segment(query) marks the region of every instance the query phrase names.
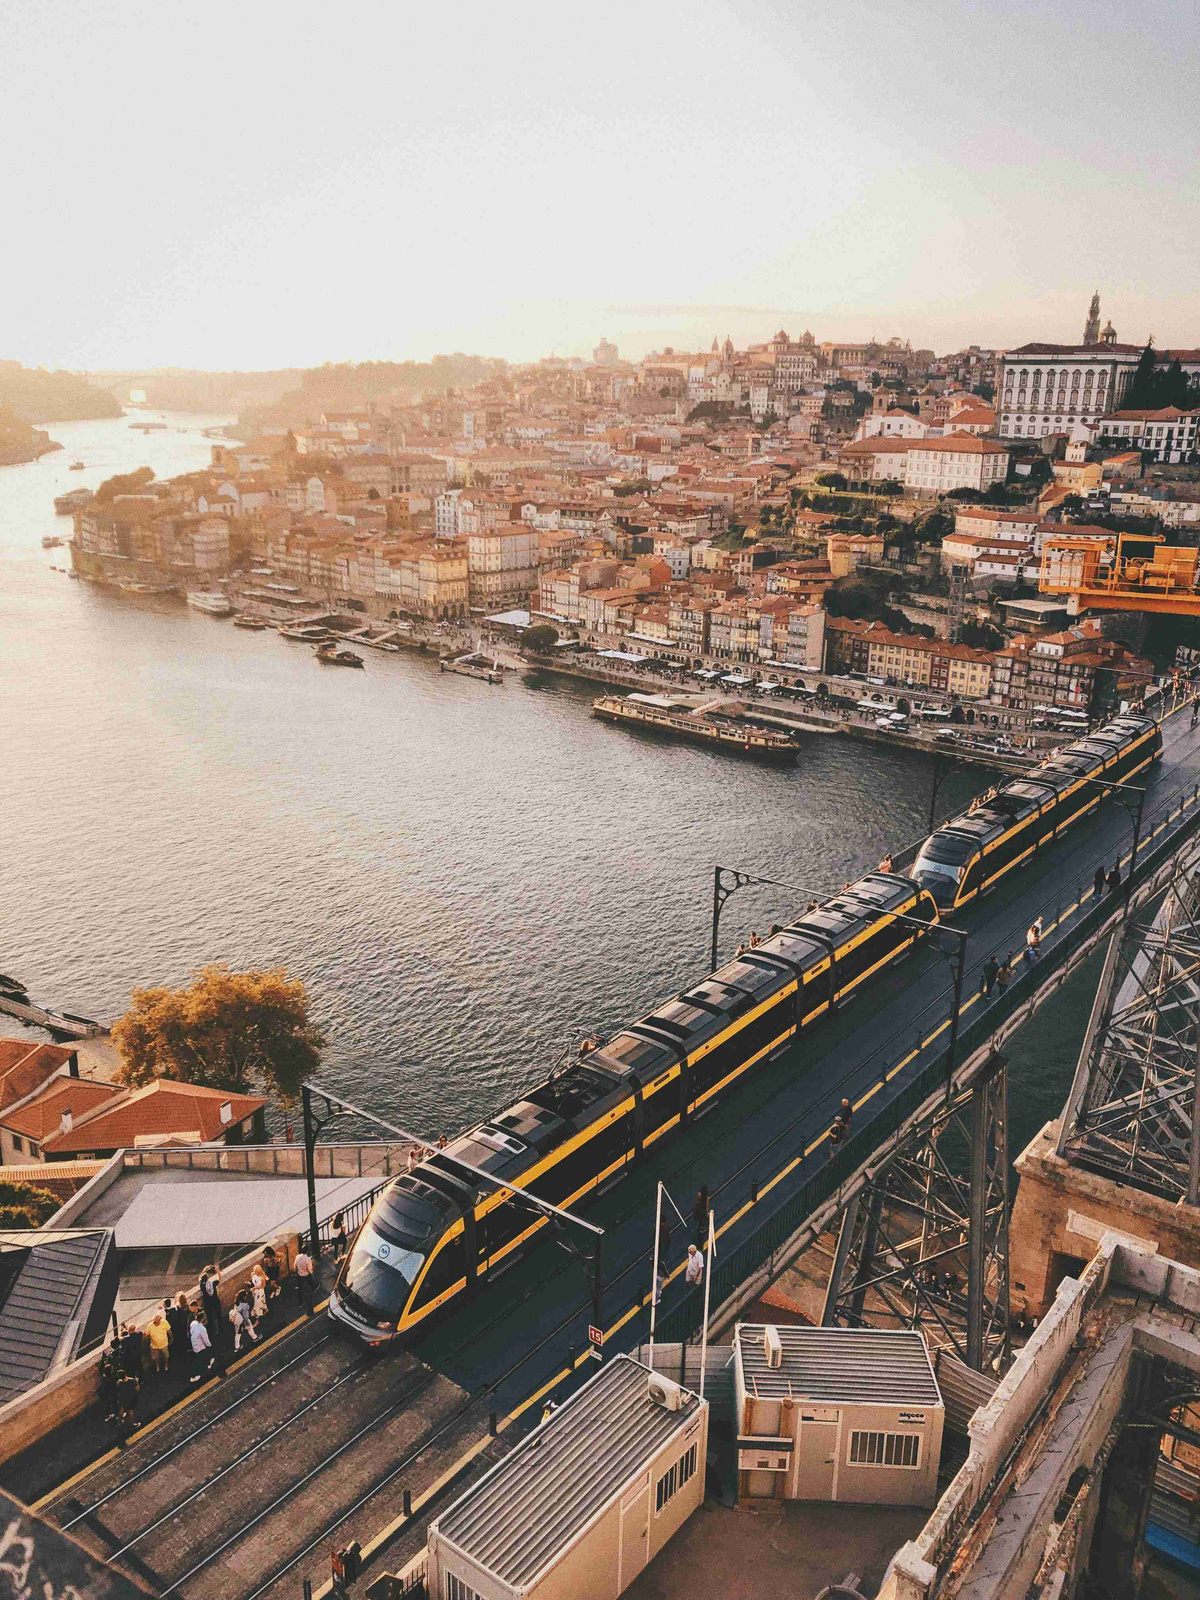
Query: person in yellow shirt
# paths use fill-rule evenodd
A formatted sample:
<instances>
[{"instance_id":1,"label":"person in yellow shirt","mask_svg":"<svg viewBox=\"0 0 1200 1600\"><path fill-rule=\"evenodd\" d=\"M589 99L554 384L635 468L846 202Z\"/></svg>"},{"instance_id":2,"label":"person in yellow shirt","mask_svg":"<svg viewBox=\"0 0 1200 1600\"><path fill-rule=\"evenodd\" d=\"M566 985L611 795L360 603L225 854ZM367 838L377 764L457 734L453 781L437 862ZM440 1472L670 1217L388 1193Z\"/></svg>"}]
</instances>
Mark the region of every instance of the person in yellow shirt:
<instances>
[{"instance_id":1,"label":"person in yellow shirt","mask_svg":"<svg viewBox=\"0 0 1200 1600\"><path fill-rule=\"evenodd\" d=\"M167 1371L171 1333L169 1325L163 1312L160 1308L153 1317L146 1330L149 1356L152 1368L163 1372Z\"/></svg>"}]
</instances>

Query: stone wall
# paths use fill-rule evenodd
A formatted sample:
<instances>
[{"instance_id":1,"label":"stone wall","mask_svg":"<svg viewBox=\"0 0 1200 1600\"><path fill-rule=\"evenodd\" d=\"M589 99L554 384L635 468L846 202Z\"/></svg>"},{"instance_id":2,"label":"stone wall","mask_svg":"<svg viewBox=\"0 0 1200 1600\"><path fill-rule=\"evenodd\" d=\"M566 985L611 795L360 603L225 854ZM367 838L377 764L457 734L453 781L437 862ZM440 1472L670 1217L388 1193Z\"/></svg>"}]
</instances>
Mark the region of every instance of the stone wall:
<instances>
[{"instance_id":1,"label":"stone wall","mask_svg":"<svg viewBox=\"0 0 1200 1600\"><path fill-rule=\"evenodd\" d=\"M1052 1121L1015 1160L1019 1184L1010 1224L1010 1285L1014 1312L1024 1307L1035 1317L1043 1316L1053 1302L1058 1282L1065 1275L1076 1276L1094 1255L1105 1232L1111 1230L1135 1243L1140 1249L1194 1267L1200 1267L1200 1210L1181 1202L1177 1204L1079 1168L1056 1154L1060 1123Z\"/></svg>"}]
</instances>

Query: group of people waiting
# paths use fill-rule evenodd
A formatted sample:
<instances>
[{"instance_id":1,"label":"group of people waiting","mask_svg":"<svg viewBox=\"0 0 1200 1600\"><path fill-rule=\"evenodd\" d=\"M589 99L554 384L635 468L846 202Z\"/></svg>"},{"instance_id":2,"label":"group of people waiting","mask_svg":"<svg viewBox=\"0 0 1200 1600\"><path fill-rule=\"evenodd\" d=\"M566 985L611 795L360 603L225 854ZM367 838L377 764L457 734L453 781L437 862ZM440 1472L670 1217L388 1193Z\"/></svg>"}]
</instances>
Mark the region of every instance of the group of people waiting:
<instances>
[{"instance_id":1,"label":"group of people waiting","mask_svg":"<svg viewBox=\"0 0 1200 1600\"><path fill-rule=\"evenodd\" d=\"M237 1355L258 1342L266 1324L270 1322L283 1296L286 1265L274 1247L266 1245L247 1282L239 1288L228 1306L223 1298L220 1269L214 1262L201 1273L195 1300L182 1291L172 1299L165 1299L142 1330L126 1322L101 1359L101 1393L109 1408L108 1418L123 1439L132 1429L143 1380L190 1366L189 1383L198 1384L216 1369L224 1373L227 1354ZM297 1306L313 1317L317 1285L316 1262L302 1242L291 1269ZM343 1214L338 1212L330 1225L334 1260L339 1262L346 1252L348 1237Z\"/></svg>"}]
</instances>

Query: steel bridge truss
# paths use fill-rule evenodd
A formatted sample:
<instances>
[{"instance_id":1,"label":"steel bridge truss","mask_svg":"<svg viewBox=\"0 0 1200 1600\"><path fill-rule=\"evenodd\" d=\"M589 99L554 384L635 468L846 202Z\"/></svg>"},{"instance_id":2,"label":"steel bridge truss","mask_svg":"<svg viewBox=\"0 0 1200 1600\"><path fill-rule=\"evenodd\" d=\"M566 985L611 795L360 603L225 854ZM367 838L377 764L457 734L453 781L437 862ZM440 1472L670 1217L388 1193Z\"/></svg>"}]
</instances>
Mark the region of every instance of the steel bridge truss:
<instances>
[{"instance_id":1,"label":"steel bridge truss","mask_svg":"<svg viewBox=\"0 0 1200 1600\"><path fill-rule=\"evenodd\" d=\"M932 1349L946 1348L976 1370L1007 1365L1009 1354L1007 1071L1004 1057L993 1053L948 1101L941 1101L913 1123L842 1210L822 1320L823 1325L922 1328Z\"/></svg>"},{"instance_id":2,"label":"steel bridge truss","mask_svg":"<svg viewBox=\"0 0 1200 1600\"><path fill-rule=\"evenodd\" d=\"M1059 1155L1087 1169L1176 1203L1200 1204L1200 1134L1196 1114L1200 1066L1200 874L1193 863L1175 874L1154 918L1126 924L1113 935L1058 1142Z\"/></svg>"}]
</instances>

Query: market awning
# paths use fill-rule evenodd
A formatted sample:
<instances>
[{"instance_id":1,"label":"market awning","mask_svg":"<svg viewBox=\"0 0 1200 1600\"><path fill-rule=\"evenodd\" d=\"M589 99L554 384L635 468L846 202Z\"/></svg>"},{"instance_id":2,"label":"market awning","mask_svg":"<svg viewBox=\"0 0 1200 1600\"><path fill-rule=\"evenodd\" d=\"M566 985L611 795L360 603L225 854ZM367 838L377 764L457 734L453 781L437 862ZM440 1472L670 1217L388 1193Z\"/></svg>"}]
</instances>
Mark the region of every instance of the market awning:
<instances>
[{"instance_id":1,"label":"market awning","mask_svg":"<svg viewBox=\"0 0 1200 1600\"><path fill-rule=\"evenodd\" d=\"M612 650L598 652L601 657L620 661L631 664L644 664L650 659L647 655L629 652Z\"/></svg>"}]
</instances>

